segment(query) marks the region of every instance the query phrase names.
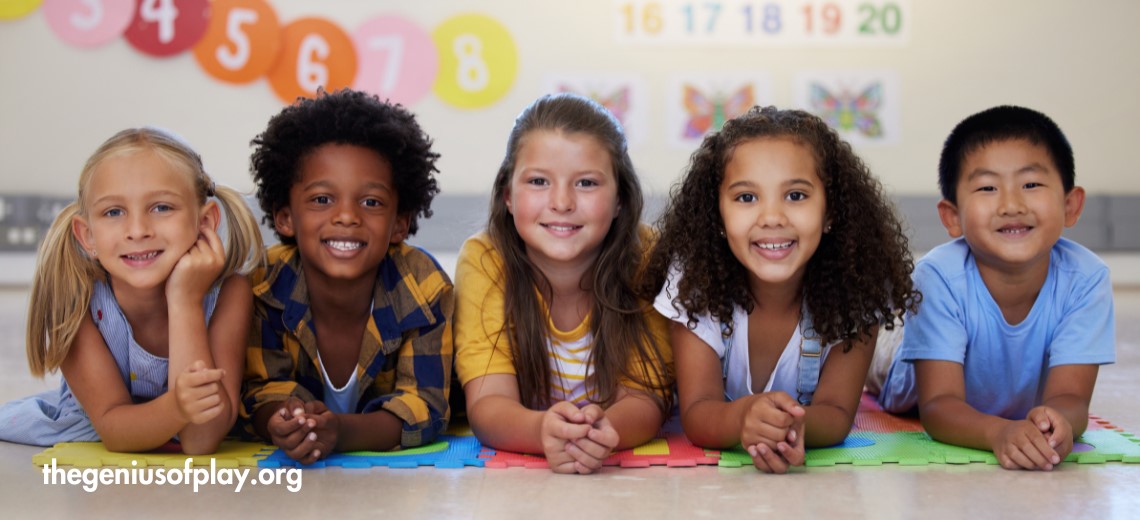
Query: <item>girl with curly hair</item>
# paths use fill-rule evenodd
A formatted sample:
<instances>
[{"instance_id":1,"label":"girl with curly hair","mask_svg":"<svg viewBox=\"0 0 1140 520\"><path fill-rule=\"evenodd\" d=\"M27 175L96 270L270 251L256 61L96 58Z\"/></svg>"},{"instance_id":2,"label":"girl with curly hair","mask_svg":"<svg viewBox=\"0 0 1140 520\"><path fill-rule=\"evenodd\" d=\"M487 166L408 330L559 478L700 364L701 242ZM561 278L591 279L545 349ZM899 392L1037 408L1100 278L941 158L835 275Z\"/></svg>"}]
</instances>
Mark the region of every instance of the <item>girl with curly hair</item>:
<instances>
[{"instance_id":1,"label":"girl with curly hair","mask_svg":"<svg viewBox=\"0 0 1140 520\"><path fill-rule=\"evenodd\" d=\"M703 139L660 222L661 236L652 252L642 290L656 295L655 308L671 320L682 424L687 435L697 445L717 449L743 445L761 471L779 473L804 462L804 447L833 445L843 440L851 428L880 326L894 328L894 319L915 308L920 297L909 280L913 262L903 230L879 184L849 146L819 118L803 111L756 107Z\"/></svg>"},{"instance_id":2,"label":"girl with curly hair","mask_svg":"<svg viewBox=\"0 0 1140 520\"><path fill-rule=\"evenodd\" d=\"M485 444L510 451L544 454L552 470L562 473L589 473L599 468L611 451L637 446L653 438L666 416L672 396L667 322L635 294L634 277L644 255L648 229L640 225L643 196L618 122L601 105L579 95L559 94L541 97L521 112L509 136L507 152L494 183L487 230L467 240L460 251L456 274L456 371L466 393L468 419L477 437Z\"/></svg>"}]
</instances>

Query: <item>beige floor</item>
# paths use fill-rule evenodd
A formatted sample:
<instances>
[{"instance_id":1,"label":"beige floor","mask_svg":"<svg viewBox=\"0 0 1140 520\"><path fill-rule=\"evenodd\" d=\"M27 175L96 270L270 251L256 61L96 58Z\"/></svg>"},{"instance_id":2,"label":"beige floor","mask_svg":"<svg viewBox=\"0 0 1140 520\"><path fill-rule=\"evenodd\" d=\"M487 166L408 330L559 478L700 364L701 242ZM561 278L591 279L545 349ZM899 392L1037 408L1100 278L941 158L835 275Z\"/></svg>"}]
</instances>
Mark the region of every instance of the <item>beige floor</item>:
<instances>
[{"instance_id":1,"label":"beige floor","mask_svg":"<svg viewBox=\"0 0 1140 520\"><path fill-rule=\"evenodd\" d=\"M1064 465L1052 473L1014 472L991 466L861 467L810 468L785 476L764 476L751 469L686 468L608 469L593 476L560 476L541 470L433 469L305 470L300 491L294 494L279 486L248 487L239 494L230 487L206 486L197 495L187 486L109 486L90 494L75 486L43 484L42 472L29 461L39 449L0 442L0 518L109 517L130 518L146 513L175 517L324 517L332 519L394 515L398 518L628 518L753 517L763 515L817 518L1057 518L1061 517L1136 518L1140 512L1140 465L1109 464L1098 466ZM1091 409L1130 431L1140 432L1140 414L1136 397L1140 384L1140 291L1117 291L1118 364L1102 369ZM0 401L55 387L55 381L36 381L26 374L23 341L25 292L18 290L0 290Z\"/></svg>"}]
</instances>

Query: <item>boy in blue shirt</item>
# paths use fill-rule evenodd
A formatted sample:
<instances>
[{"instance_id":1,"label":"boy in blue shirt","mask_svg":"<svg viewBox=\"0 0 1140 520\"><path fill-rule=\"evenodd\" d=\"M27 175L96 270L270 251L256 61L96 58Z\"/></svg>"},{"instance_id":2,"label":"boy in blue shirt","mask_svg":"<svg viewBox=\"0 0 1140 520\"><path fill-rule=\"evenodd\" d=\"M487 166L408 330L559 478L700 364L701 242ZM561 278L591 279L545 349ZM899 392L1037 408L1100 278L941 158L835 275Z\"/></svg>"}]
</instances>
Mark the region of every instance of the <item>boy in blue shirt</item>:
<instances>
[{"instance_id":1,"label":"boy in blue shirt","mask_svg":"<svg viewBox=\"0 0 1140 520\"><path fill-rule=\"evenodd\" d=\"M957 125L944 145L939 166L939 182L943 199L937 204L941 221L955 241L934 248L917 264L913 277L924 298L917 313L907 318L904 337L879 395L885 410L904 413L917 405L923 425L932 438L951 444L993 451L1003 468L1050 470L1064 459L1087 426L1089 404L1100 364L1114 363L1114 312L1108 267L1085 247L1061 237L1063 228L1076 224L1084 205L1085 192L1074 184L1075 170L1071 146L1057 125L1044 114L1021 107L1000 106L972 115Z\"/></svg>"}]
</instances>

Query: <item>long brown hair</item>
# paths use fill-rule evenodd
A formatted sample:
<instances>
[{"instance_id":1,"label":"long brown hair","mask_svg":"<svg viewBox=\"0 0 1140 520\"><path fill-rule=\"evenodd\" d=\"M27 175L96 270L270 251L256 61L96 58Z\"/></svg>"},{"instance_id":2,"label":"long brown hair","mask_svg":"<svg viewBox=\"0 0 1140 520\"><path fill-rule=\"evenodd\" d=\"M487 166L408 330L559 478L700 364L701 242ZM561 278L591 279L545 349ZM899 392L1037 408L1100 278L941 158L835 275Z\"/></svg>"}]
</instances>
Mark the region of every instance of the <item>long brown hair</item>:
<instances>
[{"instance_id":1,"label":"long brown hair","mask_svg":"<svg viewBox=\"0 0 1140 520\"><path fill-rule=\"evenodd\" d=\"M690 313L689 328L694 328L697 314L708 313L727 325L731 334L734 305L751 311L755 305L749 290L747 269L736 259L719 230L725 229L719 208L719 191L727 165L737 145L754 139L787 138L809 149L814 156L818 176L824 183L831 231L823 235L818 248L809 261L803 280L803 298L812 317L814 329L824 344L845 340L845 349L851 349L850 341L871 334L881 323L888 331L908 311L915 311L922 297L910 281L913 261L904 229L880 183L847 143L818 116L799 110L781 110L774 107L754 107L747 113L725 123L722 129L705 137L700 148L692 154L685 177L673 187L671 201L657 224L662 233L651 255L641 289L646 294L657 294L665 284L672 266L678 266L681 275L673 303Z\"/></svg>"},{"instance_id":2,"label":"long brown hair","mask_svg":"<svg viewBox=\"0 0 1140 520\"><path fill-rule=\"evenodd\" d=\"M176 170L191 176L199 205L205 204L208 196L215 196L225 217L226 227L225 245L226 259L219 281L236 272L246 273L263 258L264 253L257 222L240 194L231 188L216 186L204 170L200 156L181 140L159 129L146 127L123 130L104 142L87 161L80 175L77 200L66 206L54 220L40 248L30 295L26 337L26 349L30 372L37 377L56 370L66 357L88 308L96 279L105 276L105 272L94 259L86 255L72 232L73 218L86 216L86 192L93 173L104 160L146 150L155 152Z\"/></svg>"},{"instance_id":3,"label":"long brown hair","mask_svg":"<svg viewBox=\"0 0 1140 520\"><path fill-rule=\"evenodd\" d=\"M502 257L505 282L504 314L506 330L523 404L534 409L550 406L551 372L547 350L549 311L539 300L539 294L549 302L553 298L545 276L529 259L506 202L519 151L529 133L542 130L592 136L609 151L618 187L618 198L621 208L602 242L599 255L580 283L580 287L591 294L590 330L594 340L587 362L592 369L587 381L595 402L606 408L616 400L620 380L624 377L651 391L664 412L672 404L656 394L671 395L666 362L643 314L647 304L638 299L634 290L636 277L646 247L639 232L643 203L641 187L627 150L627 142L618 122L605 108L588 98L571 94L552 94L538 98L518 116L509 136L506 153L494 182L487 229L489 236ZM630 366L633 358L643 360L639 366Z\"/></svg>"}]
</instances>

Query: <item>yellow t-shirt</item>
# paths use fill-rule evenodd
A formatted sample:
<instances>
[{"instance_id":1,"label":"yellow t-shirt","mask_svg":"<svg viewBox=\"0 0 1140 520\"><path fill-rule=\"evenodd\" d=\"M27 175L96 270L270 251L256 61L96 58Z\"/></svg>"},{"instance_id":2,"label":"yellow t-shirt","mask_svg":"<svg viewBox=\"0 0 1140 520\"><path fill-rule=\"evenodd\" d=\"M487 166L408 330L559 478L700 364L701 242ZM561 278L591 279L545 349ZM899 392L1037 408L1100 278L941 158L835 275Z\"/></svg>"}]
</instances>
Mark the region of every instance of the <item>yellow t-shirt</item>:
<instances>
[{"instance_id":1,"label":"yellow t-shirt","mask_svg":"<svg viewBox=\"0 0 1140 520\"><path fill-rule=\"evenodd\" d=\"M456 350L455 371L463 386L477 378L492 374L516 374L505 326L504 309L505 287L502 258L487 234L482 232L466 240L459 253L455 281L456 306L453 324ZM550 391L551 402L570 401L581 407L592 401L586 381L591 368L585 363L593 341L589 315L571 331L559 331L548 318L548 327L551 333L547 343L547 351L551 364L552 387ZM672 361L667 320L647 304L645 314L646 321L664 359L668 386L672 384ZM658 384L657 378L647 372L640 358L630 359L632 371L642 379ZM649 391L632 381L622 379L623 386L642 391Z\"/></svg>"}]
</instances>

